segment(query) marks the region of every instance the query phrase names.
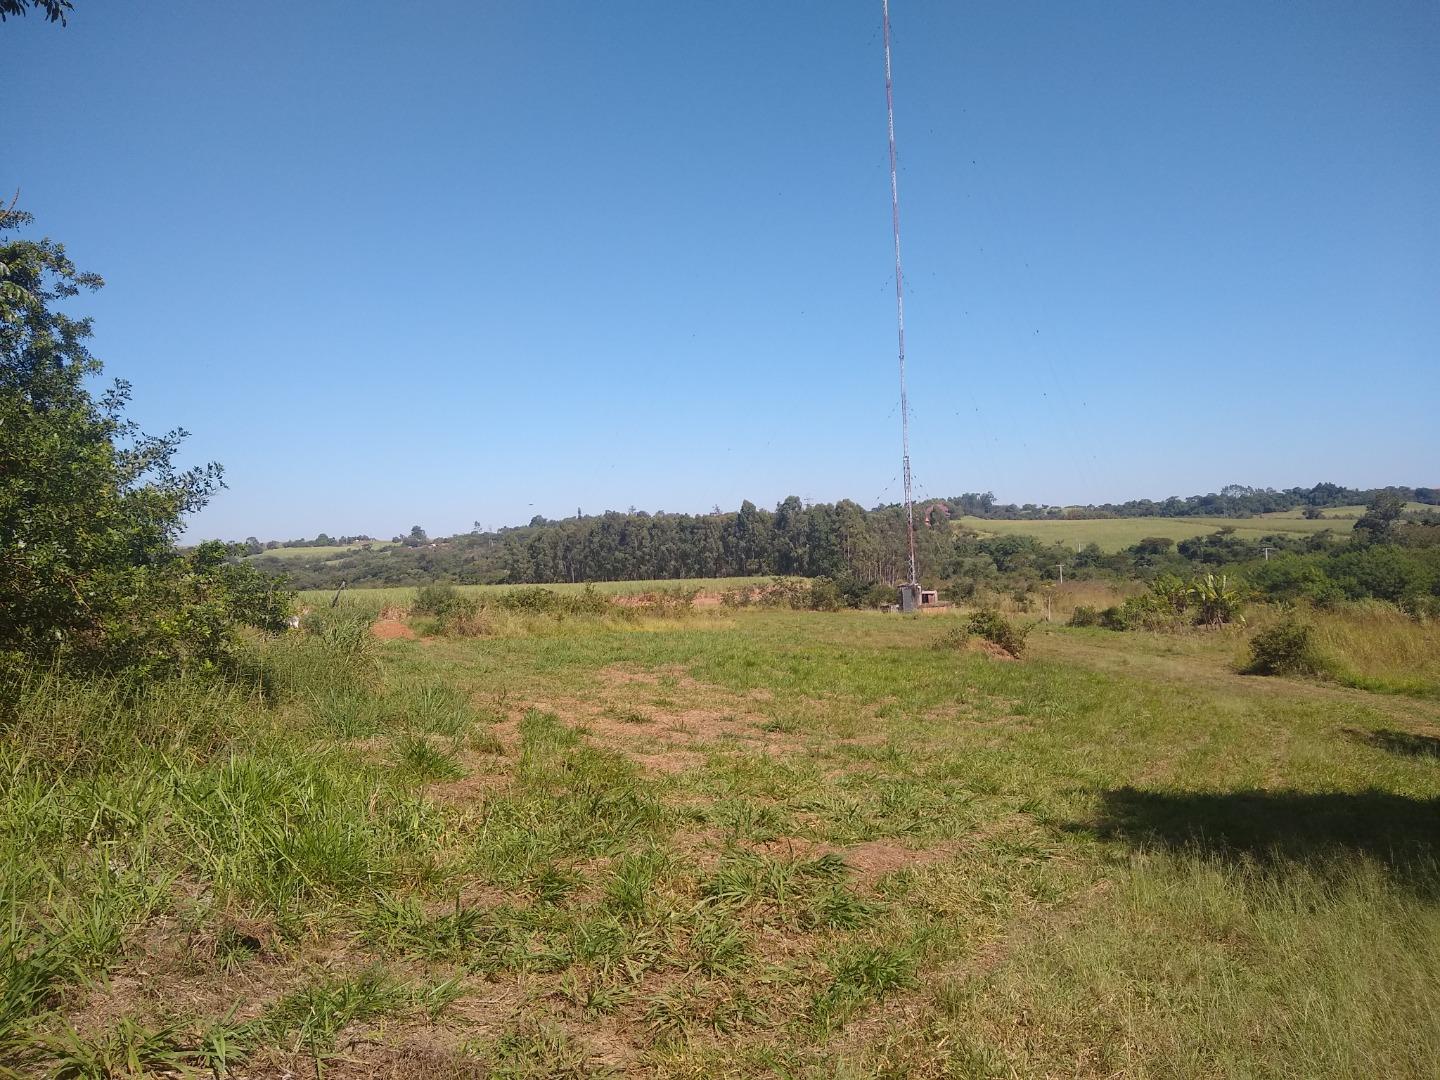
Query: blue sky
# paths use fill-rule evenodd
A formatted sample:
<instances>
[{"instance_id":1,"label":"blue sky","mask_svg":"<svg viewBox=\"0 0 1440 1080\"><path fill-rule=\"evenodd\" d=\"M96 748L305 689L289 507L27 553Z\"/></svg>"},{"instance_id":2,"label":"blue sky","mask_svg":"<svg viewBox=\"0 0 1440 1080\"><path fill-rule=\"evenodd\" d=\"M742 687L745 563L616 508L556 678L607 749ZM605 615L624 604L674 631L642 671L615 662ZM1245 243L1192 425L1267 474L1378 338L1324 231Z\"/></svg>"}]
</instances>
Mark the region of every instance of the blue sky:
<instances>
[{"instance_id":1,"label":"blue sky","mask_svg":"<svg viewBox=\"0 0 1440 1080\"><path fill-rule=\"evenodd\" d=\"M355 531L387 537L419 522L434 534L607 508L694 511L783 498L897 500L899 441L879 0L744 5L700 2L162 3L80 0L66 30L29 18L0 25L1 180L107 289L82 304L96 319L95 352L136 390L136 416L149 428L188 427L187 458L221 460L231 487L197 518L191 535L284 537ZM1241 483L1439 484L1440 312L1440 7L1431 2L964 4L895 0L892 6L916 489L930 496L989 489L1006 501L1072 502L1188 494Z\"/></svg>"}]
</instances>

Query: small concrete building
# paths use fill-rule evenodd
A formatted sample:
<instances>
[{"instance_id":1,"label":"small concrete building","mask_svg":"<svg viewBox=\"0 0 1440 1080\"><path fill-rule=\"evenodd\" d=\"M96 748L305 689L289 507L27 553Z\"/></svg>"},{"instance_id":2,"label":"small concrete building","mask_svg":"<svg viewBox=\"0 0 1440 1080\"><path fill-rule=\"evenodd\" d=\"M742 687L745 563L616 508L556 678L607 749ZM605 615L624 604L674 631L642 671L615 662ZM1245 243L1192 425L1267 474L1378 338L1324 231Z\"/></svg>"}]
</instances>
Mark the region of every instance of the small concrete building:
<instances>
[{"instance_id":1,"label":"small concrete building","mask_svg":"<svg viewBox=\"0 0 1440 1080\"><path fill-rule=\"evenodd\" d=\"M901 612L913 612L925 607L938 605L938 591L921 589L918 584L906 584L899 587L899 608Z\"/></svg>"}]
</instances>

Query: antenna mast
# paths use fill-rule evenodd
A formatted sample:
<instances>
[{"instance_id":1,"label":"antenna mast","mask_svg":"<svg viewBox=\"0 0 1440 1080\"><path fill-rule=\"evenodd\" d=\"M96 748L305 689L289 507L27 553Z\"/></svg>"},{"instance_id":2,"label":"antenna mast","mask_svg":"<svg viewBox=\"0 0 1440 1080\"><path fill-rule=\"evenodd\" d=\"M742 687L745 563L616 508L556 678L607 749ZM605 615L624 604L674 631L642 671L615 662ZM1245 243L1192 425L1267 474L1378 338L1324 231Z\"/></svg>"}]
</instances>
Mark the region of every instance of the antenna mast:
<instances>
[{"instance_id":1,"label":"antenna mast","mask_svg":"<svg viewBox=\"0 0 1440 1080\"><path fill-rule=\"evenodd\" d=\"M909 585L918 585L911 469L909 449L909 414L906 378L903 280L901 255L897 160L894 117L889 0L882 0L885 77L889 146L890 180L892 203L892 223L894 243L898 350L902 436L903 487L907 524Z\"/></svg>"}]
</instances>

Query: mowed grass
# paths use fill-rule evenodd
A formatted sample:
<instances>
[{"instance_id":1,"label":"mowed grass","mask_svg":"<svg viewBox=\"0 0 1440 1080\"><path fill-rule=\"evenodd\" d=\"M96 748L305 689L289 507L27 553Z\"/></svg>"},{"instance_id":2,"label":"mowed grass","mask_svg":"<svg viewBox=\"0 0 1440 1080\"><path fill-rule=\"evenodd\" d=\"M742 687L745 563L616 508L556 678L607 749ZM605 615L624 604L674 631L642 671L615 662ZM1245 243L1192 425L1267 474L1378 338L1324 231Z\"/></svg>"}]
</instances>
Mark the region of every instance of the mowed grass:
<instances>
[{"instance_id":1,"label":"mowed grass","mask_svg":"<svg viewBox=\"0 0 1440 1080\"><path fill-rule=\"evenodd\" d=\"M582 592L588 588L607 596L630 596L679 590L697 590L707 593L718 593L725 590L767 584L774 579L768 576L742 577L608 581L585 583L553 583L537 587L568 594ZM406 607L415 599L415 587L348 588L340 594L354 603L373 605L378 609L385 607ZM537 586L508 584L504 585L458 585L457 590L466 595L483 596ZM336 589L301 590L299 597L301 603L311 605L330 602L335 596Z\"/></svg>"},{"instance_id":2,"label":"mowed grass","mask_svg":"<svg viewBox=\"0 0 1440 1080\"><path fill-rule=\"evenodd\" d=\"M1328 529L1342 534L1353 529L1355 517L1313 520L1287 515L1263 515L1247 518L1191 517L1147 517L1092 519L1003 520L965 516L955 520L960 526L986 536L1029 535L1048 542L1083 546L1093 542L1106 552L1119 551L1149 537L1165 537L1177 541L1213 533L1224 527L1233 528L1238 535L1254 539L1268 535L1307 535Z\"/></svg>"},{"instance_id":3,"label":"mowed grass","mask_svg":"<svg viewBox=\"0 0 1440 1080\"><path fill-rule=\"evenodd\" d=\"M149 686L128 713L98 690L36 686L0 747L0 897L9 931L0 1058L27 1075L106 1076L186 1066L218 1076L739 1076L1428 1077L1440 1055L1440 705L1323 684L1237 675L1231 662L1245 633L1164 637L1039 626L1023 662L1003 662L951 645L955 617L748 611L629 625L577 617L554 634L371 643L344 619L271 646L269 696Z\"/></svg>"}]
</instances>

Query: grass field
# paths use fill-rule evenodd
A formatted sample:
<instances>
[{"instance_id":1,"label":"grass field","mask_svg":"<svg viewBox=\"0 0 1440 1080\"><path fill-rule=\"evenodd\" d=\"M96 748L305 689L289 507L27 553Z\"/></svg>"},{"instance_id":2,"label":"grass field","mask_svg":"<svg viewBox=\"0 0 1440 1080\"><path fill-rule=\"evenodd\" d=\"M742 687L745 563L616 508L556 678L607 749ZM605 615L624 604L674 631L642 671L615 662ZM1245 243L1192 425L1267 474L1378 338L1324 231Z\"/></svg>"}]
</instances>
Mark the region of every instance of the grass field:
<instances>
[{"instance_id":1,"label":"grass field","mask_svg":"<svg viewBox=\"0 0 1440 1080\"><path fill-rule=\"evenodd\" d=\"M278 547L248 558L258 560L267 557L274 557L284 560L310 560L323 561L358 552L368 547L375 550L381 550L397 546L393 541L375 541L345 545L294 547Z\"/></svg>"},{"instance_id":2,"label":"grass field","mask_svg":"<svg viewBox=\"0 0 1440 1080\"><path fill-rule=\"evenodd\" d=\"M1332 520L1357 519L1366 513L1367 507L1363 505L1352 505L1324 509L1325 518L1320 520ZM1260 515L1267 519L1303 519L1303 509L1294 509ZM1423 503L1411 501L1404 504L1405 513L1428 513L1434 511L1436 507Z\"/></svg>"},{"instance_id":3,"label":"grass field","mask_svg":"<svg viewBox=\"0 0 1440 1080\"><path fill-rule=\"evenodd\" d=\"M646 580L546 584L543 588L563 593L577 593L589 588L608 596L638 595L655 591L697 589L711 594L747 586L768 584L772 577L753 577L702 578L688 579ZM382 607L391 605L405 607L414 597L417 589L410 587L346 589L341 595L349 601ZM463 595L482 596L529 586L503 585L462 585L456 587ZM334 598L336 590L305 590L298 593L301 604L327 604Z\"/></svg>"},{"instance_id":4,"label":"grass field","mask_svg":"<svg viewBox=\"0 0 1440 1080\"><path fill-rule=\"evenodd\" d=\"M1153 635L1039 626L1022 662L1004 662L954 645L956 618L751 611L632 623L577 619L516 636L376 642L343 623L271 646L272 700L151 687L131 722L103 694L38 686L0 746L0 960L7 976L0 1002L0 1057L25 1075L118 1076L188 1064L207 1075L448 1078L488 1076L1433 1077L1440 1046L1440 704L1315 683L1235 674L1246 631Z\"/></svg>"},{"instance_id":5,"label":"grass field","mask_svg":"<svg viewBox=\"0 0 1440 1080\"><path fill-rule=\"evenodd\" d=\"M1242 537L1256 538L1275 534L1306 535L1329 529L1341 534L1353 529L1354 517L1328 518L1312 521L1299 516L1263 515L1249 518L1171 517L1142 517L1101 519L1005 520L966 516L956 519L959 525L985 536L1026 535L1069 545L1096 543L1106 552L1120 551L1147 537L1165 537L1178 541L1212 533L1223 527L1231 527Z\"/></svg>"}]
</instances>

